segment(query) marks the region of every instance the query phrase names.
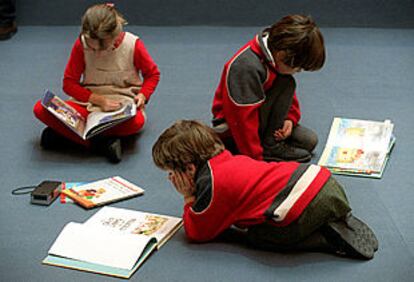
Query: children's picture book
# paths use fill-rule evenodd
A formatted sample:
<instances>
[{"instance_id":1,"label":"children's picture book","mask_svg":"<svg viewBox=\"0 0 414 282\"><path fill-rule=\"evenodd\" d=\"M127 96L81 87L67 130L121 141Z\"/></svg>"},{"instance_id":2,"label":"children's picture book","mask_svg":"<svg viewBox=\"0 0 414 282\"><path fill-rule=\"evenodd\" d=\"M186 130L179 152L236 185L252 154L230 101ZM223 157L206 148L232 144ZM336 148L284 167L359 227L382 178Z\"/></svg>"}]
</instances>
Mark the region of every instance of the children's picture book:
<instances>
[{"instance_id":1,"label":"children's picture book","mask_svg":"<svg viewBox=\"0 0 414 282\"><path fill-rule=\"evenodd\" d=\"M70 203L74 203L72 199L68 197L65 193L62 193L63 190L74 188L74 187L86 184L89 182L63 182L61 188L61 192L59 196L60 200L60 203L63 204Z\"/></svg>"},{"instance_id":2,"label":"children's picture book","mask_svg":"<svg viewBox=\"0 0 414 282\"><path fill-rule=\"evenodd\" d=\"M90 138L136 115L136 106L133 102L124 104L120 109L112 112L91 112L86 119L74 108L50 91L48 89L45 93L41 103L48 111L60 120L63 124L85 140Z\"/></svg>"},{"instance_id":3,"label":"children's picture book","mask_svg":"<svg viewBox=\"0 0 414 282\"><path fill-rule=\"evenodd\" d=\"M160 249L179 229L182 225L182 219L177 217L113 207L103 207L83 224L71 222L65 226L49 250L47 256L42 263L44 264L79 270L91 272L124 278L130 278L133 274L155 250Z\"/></svg>"},{"instance_id":4,"label":"children's picture book","mask_svg":"<svg viewBox=\"0 0 414 282\"><path fill-rule=\"evenodd\" d=\"M65 186L65 189L62 189L61 194L67 196L76 203L87 209L130 198L144 194L144 189L118 176L108 178L96 181L85 183L81 185L71 184L69 187Z\"/></svg>"},{"instance_id":5,"label":"children's picture book","mask_svg":"<svg viewBox=\"0 0 414 282\"><path fill-rule=\"evenodd\" d=\"M351 119L335 117L331 127L327 142L318 164L328 168L332 173L337 174L377 178L381 178L391 151L395 143L396 139L393 134L393 124L389 119L382 122L366 120Z\"/></svg>"}]
</instances>

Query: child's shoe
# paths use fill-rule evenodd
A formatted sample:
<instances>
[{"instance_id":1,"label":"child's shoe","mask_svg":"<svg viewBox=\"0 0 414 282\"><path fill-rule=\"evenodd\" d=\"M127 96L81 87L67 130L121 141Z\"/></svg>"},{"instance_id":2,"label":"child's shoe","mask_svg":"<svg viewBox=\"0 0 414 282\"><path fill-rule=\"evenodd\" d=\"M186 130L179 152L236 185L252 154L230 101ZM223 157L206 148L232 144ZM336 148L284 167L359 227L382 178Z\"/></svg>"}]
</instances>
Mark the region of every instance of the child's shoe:
<instances>
[{"instance_id":1,"label":"child's shoe","mask_svg":"<svg viewBox=\"0 0 414 282\"><path fill-rule=\"evenodd\" d=\"M122 149L121 142L120 138L110 137L104 137L98 136L100 137L96 137L91 140L93 150L100 154L104 155L111 163L119 163L122 159Z\"/></svg>"},{"instance_id":2,"label":"child's shoe","mask_svg":"<svg viewBox=\"0 0 414 282\"><path fill-rule=\"evenodd\" d=\"M64 147L68 140L64 137L49 127L46 127L42 132L41 137L40 144L42 148L47 150L56 149Z\"/></svg>"},{"instance_id":3,"label":"child's shoe","mask_svg":"<svg viewBox=\"0 0 414 282\"><path fill-rule=\"evenodd\" d=\"M307 151L307 150L290 145L284 141L281 141L271 145L264 145L264 152L263 157L265 161L289 161L306 162L310 161L312 155Z\"/></svg>"},{"instance_id":4,"label":"child's shoe","mask_svg":"<svg viewBox=\"0 0 414 282\"><path fill-rule=\"evenodd\" d=\"M371 228L370 228L363 222L354 216L353 216L351 212L346 216L345 220L348 226L349 227L354 230L363 235L367 241L371 243L374 249L374 251L378 251L379 244L376 236L372 230Z\"/></svg>"},{"instance_id":5,"label":"child's shoe","mask_svg":"<svg viewBox=\"0 0 414 282\"><path fill-rule=\"evenodd\" d=\"M336 253L340 255L347 256L354 258L365 259L372 259L374 255L375 249L374 251L375 245L371 240L366 239L368 233L372 232L367 225L360 228L354 229L349 226L346 221L341 220L339 221L329 223L322 228L321 231L327 241L333 248Z\"/></svg>"}]
</instances>

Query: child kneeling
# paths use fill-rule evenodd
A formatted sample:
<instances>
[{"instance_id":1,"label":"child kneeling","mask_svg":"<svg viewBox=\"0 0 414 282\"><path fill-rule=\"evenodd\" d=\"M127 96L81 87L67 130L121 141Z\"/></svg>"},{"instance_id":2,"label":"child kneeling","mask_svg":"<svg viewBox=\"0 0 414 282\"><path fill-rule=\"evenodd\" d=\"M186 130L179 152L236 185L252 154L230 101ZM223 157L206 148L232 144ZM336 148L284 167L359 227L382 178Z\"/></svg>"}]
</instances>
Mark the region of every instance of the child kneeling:
<instances>
[{"instance_id":1,"label":"child kneeling","mask_svg":"<svg viewBox=\"0 0 414 282\"><path fill-rule=\"evenodd\" d=\"M200 122L187 120L177 122L163 132L154 145L152 153L155 164L169 173L168 177L177 190L184 198L184 227L189 240L200 242L212 240L233 226L246 231L242 233L251 245L258 248L276 251L299 250L327 251L346 256L365 259L371 259L378 248L378 242L372 230L364 223L352 215L344 190L327 169L311 164L302 164L295 162L270 162L258 161L242 155L233 156L229 151L225 150L222 142L213 130Z\"/></svg>"}]
</instances>

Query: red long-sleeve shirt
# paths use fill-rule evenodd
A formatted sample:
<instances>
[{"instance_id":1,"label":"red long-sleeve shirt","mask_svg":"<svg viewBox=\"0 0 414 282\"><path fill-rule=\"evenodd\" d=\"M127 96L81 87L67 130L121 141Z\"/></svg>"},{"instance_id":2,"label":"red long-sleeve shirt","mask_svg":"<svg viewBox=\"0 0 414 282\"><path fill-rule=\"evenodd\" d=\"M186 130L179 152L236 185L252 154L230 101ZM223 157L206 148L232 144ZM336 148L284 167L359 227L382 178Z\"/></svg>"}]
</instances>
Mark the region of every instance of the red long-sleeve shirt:
<instances>
[{"instance_id":1,"label":"red long-sleeve shirt","mask_svg":"<svg viewBox=\"0 0 414 282\"><path fill-rule=\"evenodd\" d=\"M211 240L233 224L243 228L268 221L277 226L285 226L291 223L301 215L303 211L319 192L331 174L327 169L314 165L306 165L293 162L266 162L254 160L242 155L233 156L230 152L225 151L210 160L199 168L196 175L196 201L185 205L183 217L185 230L189 239L200 242Z\"/></svg>"},{"instance_id":2,"label":"red long-sleeve shirt","mask_svg":"<svg viewBox=\"0 0 414 282\"><path fill-rule=\"evenodd\" d=\"M65 69L63 81L63 91L78 101L87 102L91 94L91 91L81 85L80 81L85 69L84 49L79 37L74 44L67 64ZM137 71L141 72L143 79L143 84L140 92L145 96L147 102L157 86L160 79L160 71L145 47L143 42L141 39L137 39L135 43L134 58L134 65ZM123 33L119 42L118 45L122 43Z\"/></svg>"}]
</instances>

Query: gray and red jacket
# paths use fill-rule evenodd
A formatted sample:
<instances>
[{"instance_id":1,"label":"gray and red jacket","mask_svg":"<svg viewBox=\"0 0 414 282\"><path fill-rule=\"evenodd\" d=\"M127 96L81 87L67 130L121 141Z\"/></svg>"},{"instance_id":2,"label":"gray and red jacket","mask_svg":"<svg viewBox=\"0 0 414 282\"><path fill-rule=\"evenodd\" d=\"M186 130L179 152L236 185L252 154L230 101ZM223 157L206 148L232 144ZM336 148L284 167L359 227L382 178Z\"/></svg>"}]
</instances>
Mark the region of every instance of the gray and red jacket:
<instances>
[{"instance_id":1,"label":"gray and red jacket","mask_svg":"<svg viewBox=\"0 0 414 282\"><path fill-rule=\"evenodd\" d=\"M228 228L233 225L243 228L263 223L267 221L277 226L285 226L295 221L314 198L329 178L331 174L327 169L314 165L291 162L268 162L254 160L244 155L233 156L229 151L224 151L199 167L195 176L196 190L196 201L185 204L183 217L186 234L190 240L201 242L211 240Z\"/></svg>"},{"instance_id":2,"label":"gray and red jacket","mask_svg":"<svg viewBox=\"0 0 414 282\"><path fill-rule=\"evenodd\" d=\"M259 110L261 106L265 101L267 92L272 85L277 75L276 67L269 50L265 45L263 37L266 33L258 35L244 46L225 64L219 85L216 91L212 106L213 120L213 125L227 124L229 132L233 138L241 154L247 155L255 159L259 160L263 159L263 149L260 138L259 131L260 125ZM286 119L292 120L294 127L300 119L300 112L299 103L295 93L289 110Z\"/></svg>"}]
</instances>

